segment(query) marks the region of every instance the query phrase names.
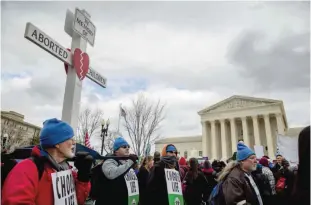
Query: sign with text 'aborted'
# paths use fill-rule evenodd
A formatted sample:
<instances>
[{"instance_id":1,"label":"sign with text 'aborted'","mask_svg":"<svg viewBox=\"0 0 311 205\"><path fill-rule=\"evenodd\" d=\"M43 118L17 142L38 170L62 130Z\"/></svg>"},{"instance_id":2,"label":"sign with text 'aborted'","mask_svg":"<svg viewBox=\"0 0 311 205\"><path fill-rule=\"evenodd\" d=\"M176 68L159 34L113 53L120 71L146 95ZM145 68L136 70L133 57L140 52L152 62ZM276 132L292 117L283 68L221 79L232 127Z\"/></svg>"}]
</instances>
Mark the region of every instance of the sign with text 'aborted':
<instances>
[{"instance_id":1,"label":"sign with text 'aborted'","mask_svg":"<svg viewBox=\"0 0 311 205\"><path fill-rule=\"evenodd\" d=\"M24 37L37 45L57 58L62 61L66 64L70 66L72 66L72 56L71 51L65 48L41 30L32 24L33 23L27 22ZM90 66L88 72L86 76L91 80L101 86L105 88L106 88L107 84L107 79L95 70L92 68Z\"/></svg>"},{"instance_id":2,"label":"sign with text 'aborted'","mask_svg":"<svg viewBox=\"0 0 311 205\"><path fill-rule=\"evenodd\" d=\"M72 64L72 56L70 51L63 47L58 43L42 31L32 24L33 23L27 22L24 37L37 45L51 54L60 60L70 65Z\"/></svg>"}]
</instances>

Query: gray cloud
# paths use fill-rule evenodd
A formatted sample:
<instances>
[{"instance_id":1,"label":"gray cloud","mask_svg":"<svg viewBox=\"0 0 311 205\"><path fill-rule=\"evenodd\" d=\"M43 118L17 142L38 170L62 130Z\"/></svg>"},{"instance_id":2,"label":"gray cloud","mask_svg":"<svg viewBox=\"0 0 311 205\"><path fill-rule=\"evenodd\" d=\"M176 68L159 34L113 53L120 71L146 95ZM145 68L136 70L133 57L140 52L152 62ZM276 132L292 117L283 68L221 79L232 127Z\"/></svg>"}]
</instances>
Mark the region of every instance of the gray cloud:
<instances>
[{"instance_id":1,"label":"gray cloud","mask_svg":"<svg viewBox=\"0 0 311 205\"><path fill-rule=\"evenodd\" d=\"M262 31L245 31L237 38L236 38L229 49L228 56L229 61L234 65L240 66L239 72L246 78L250 78L254 80L254 84L260 89L264 90L269 89L285 90L299 88L308 88L310 85L310 38L309 40L310 33L292 34L281 36L279 36L278 40L274 43L265 48L257 48L265 43L264 40L266 36Z\"/></svg>"},{"instance_id":2,"label":"gray cloud","mask_svg":"<svg viewBox=\"0 0 311 205\"><path fill-rule=\"evenodd\" d=\"M292 125L305 124L309 119L309 96L306 81L298 71L294 72L289 65L306 72L305 57L310 49L296 48L306 42L303 32L309 28L309 11L304 3L288 2L130 2L2 2L2 39L2 74L7 75L19 75L24 72L31 79L2 79L2 109L15 110L24 114L30 122L40 124L45 118L61 116L62 103L65 81L65 71L62 63L23 37L26 22L31 22L65 47L70 46L70 37L63 31L66 9L74 11L74 7L84 8L90 13L97 28L95 47L88 47L92 67L108 78L108 88L101 89L85 80L83 87L81 105L91 107L99 107L104 110L106 118L110 118L114 127L118 121L118 103L125 103L127 98L132 97L140 90L144 90L152 96L156 95L168 103L167 118L163 126L163 135L192 135L201 133L200 121L197 111L220 100L235 94L272 98L284 100L288 120ZM228 45L235 38L235 45L226 58ZM237 38L235 37L244 30L253 31L257 29L258 33L248 32ZM290 28L292 34L283 37L284 28ZM284 73L279 78L275 77L277 70ZM19 86L15 85L19 81L26 81ZM263 67L265 72L257 72ZM295 91L294 95L285 91ZM286 80L290 80L289 85L285 84ZM244 51L244 56L239 54ZM276 64L270 69L271 64Z\"/></svg>"}]
</instances>

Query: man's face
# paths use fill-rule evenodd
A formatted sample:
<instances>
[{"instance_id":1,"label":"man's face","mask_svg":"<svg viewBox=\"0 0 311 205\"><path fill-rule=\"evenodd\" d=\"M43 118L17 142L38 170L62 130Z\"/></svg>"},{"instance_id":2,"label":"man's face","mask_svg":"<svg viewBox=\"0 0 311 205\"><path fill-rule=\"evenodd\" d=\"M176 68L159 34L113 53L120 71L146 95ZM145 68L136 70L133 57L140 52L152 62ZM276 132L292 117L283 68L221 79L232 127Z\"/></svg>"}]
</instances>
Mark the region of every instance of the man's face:
<instances>
[{"instance_id":1,"label":"man's face","mask_svg":"<svg viewBox=\"0 0 311 205\"><path fill-rule=\"evenodd\" d=\"M126 156L124 157L129 156L129 150L130 146L126 145L123 146L122 146L116 151L115 152L116 156L120 156L120 157L124 156Z\"/></svg>"},{"instance_id":2,"label":"man's face","mask_svg":"<svg viewBox=\"0 0 311 205\"><path fill-rule=\"evenodd\" d=\"M74 138L70 138L72 139L69 139L57 145L56 148L63 156L65 158L73 158L75 155L74 150L75 146L75 142Z\"/></svg>"},{"instance_id":3,"label":"man's face","mask_svg":"<svg viewBox=\"0 0 311 205\"><path fill-rule=\"evenodd\" d=\"M175 151L169 151L165 153L167 154L165 155L170 156L175 156L176 157L177 156L177 152Z\"/></svg>"},{"instance_id":4,"label":"man's face","mask_svg":"<svg viewBox=\"0 0 311 205\"><path fill-rule=\"evenodd\" d=\"M278 157L277 155L276 161L277 159L277 163L281 165L283 158L283 157L279 155Z\"/></svg>"},{"instance_id":5,"label":"man's face","mask_svg":"<svg viewBox=\"0 0 311 205\"><path fill-rule=\"evenodd\" d=\"M257 168L257 162L256 155L252 155L243 161L242 162L242 168L247 171L250 172L255 171Z\"/></svg>"}]
</instances>

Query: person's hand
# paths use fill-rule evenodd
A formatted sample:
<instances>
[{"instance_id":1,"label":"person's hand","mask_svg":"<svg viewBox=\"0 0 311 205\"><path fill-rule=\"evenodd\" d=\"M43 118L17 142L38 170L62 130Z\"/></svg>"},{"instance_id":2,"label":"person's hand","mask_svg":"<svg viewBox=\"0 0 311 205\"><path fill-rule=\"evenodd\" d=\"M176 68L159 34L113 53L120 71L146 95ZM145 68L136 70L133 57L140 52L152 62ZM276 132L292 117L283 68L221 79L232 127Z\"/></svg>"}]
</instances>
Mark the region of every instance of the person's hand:
<instances>
[{"instance_id":1,"label":"person's hand","mask_svg":"<svg viewBox=\"0 0 311 205\"><path fill-rule=\"evenodd\" d=\"M78 180L84 182L88 182L90 179L90 175L93 159L93 157L87 152L80 152L76 153L76 158L74 164L74 165L78 170Z\"/></svg>"},{"instance_id":2,"label":"person's hand","mask_svg":"<svg viewBox=\"0 0 311 205\"><path fill-rule=\"evenodd\" d=\"M130 154L129 157L129 159L133 161L134 163L134 164L138 162L138 156L134 154Z\"/></svg>"}]
</instances>

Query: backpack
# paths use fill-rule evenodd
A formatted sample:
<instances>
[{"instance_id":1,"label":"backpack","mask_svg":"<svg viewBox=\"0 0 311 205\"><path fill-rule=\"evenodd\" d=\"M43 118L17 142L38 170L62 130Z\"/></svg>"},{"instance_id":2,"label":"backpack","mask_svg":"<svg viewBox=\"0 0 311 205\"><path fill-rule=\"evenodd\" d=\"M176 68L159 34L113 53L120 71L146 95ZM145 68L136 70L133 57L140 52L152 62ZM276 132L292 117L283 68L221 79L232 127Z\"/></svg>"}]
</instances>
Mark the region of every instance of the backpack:
<instances>
[{"instance_id":1,"label":"backpack","mask_svg":"<svg viewBox=\"0 0 311 205\"><path fill-rule=\"evenodd\" d=\"M96 165L91 171L91 181L90 179L91 184L91 188L89 196L92 200L96 200L100 197L99 196L103 194L103 189L108 180L105 176L102 170L102 166L104 162L103 160L102 162ZM115 162L116 160L120 166L121 163L117 160L115 158Z\"/></svg>"},{"instance_id":2,"label":"backpack","mask_svg":"<svg viewBox=\"0 0 311 205\"><path fill-rule=\"evenodd\" d=\"M15 159L11 159L4 157L4 158L1 164L1 189L2 189L4 182L8 175L11 171L19 162L18 163ZM33 161L37 168L38 172L38 180L40 181L44 171L44 158L42 157L32 157L34 156L27 158L29 159L32 161Z\"/></svg>"},{"instance_id":3,"label":"backpack","mask_svg":"<svg viewBox=\"0 0 311 205\"><path fill-rule=\"evenodd\" d=\"M209 205L221 205L226 204L224 198L222 188L223 181L222 181L218 183L213 189L209 197L208 202Z\"/></svg>"},{"instance_id":4,"label":"backpack","mask_svg":"<svg viewBox=\"0 0 311 205\"><path fill-rule=\"evenodd\" d=\"M277 182L275 188L277 193L283 192L285 188L286 184L286 178L284 177L280 177Z\"/></svg>"}]
</instances>

